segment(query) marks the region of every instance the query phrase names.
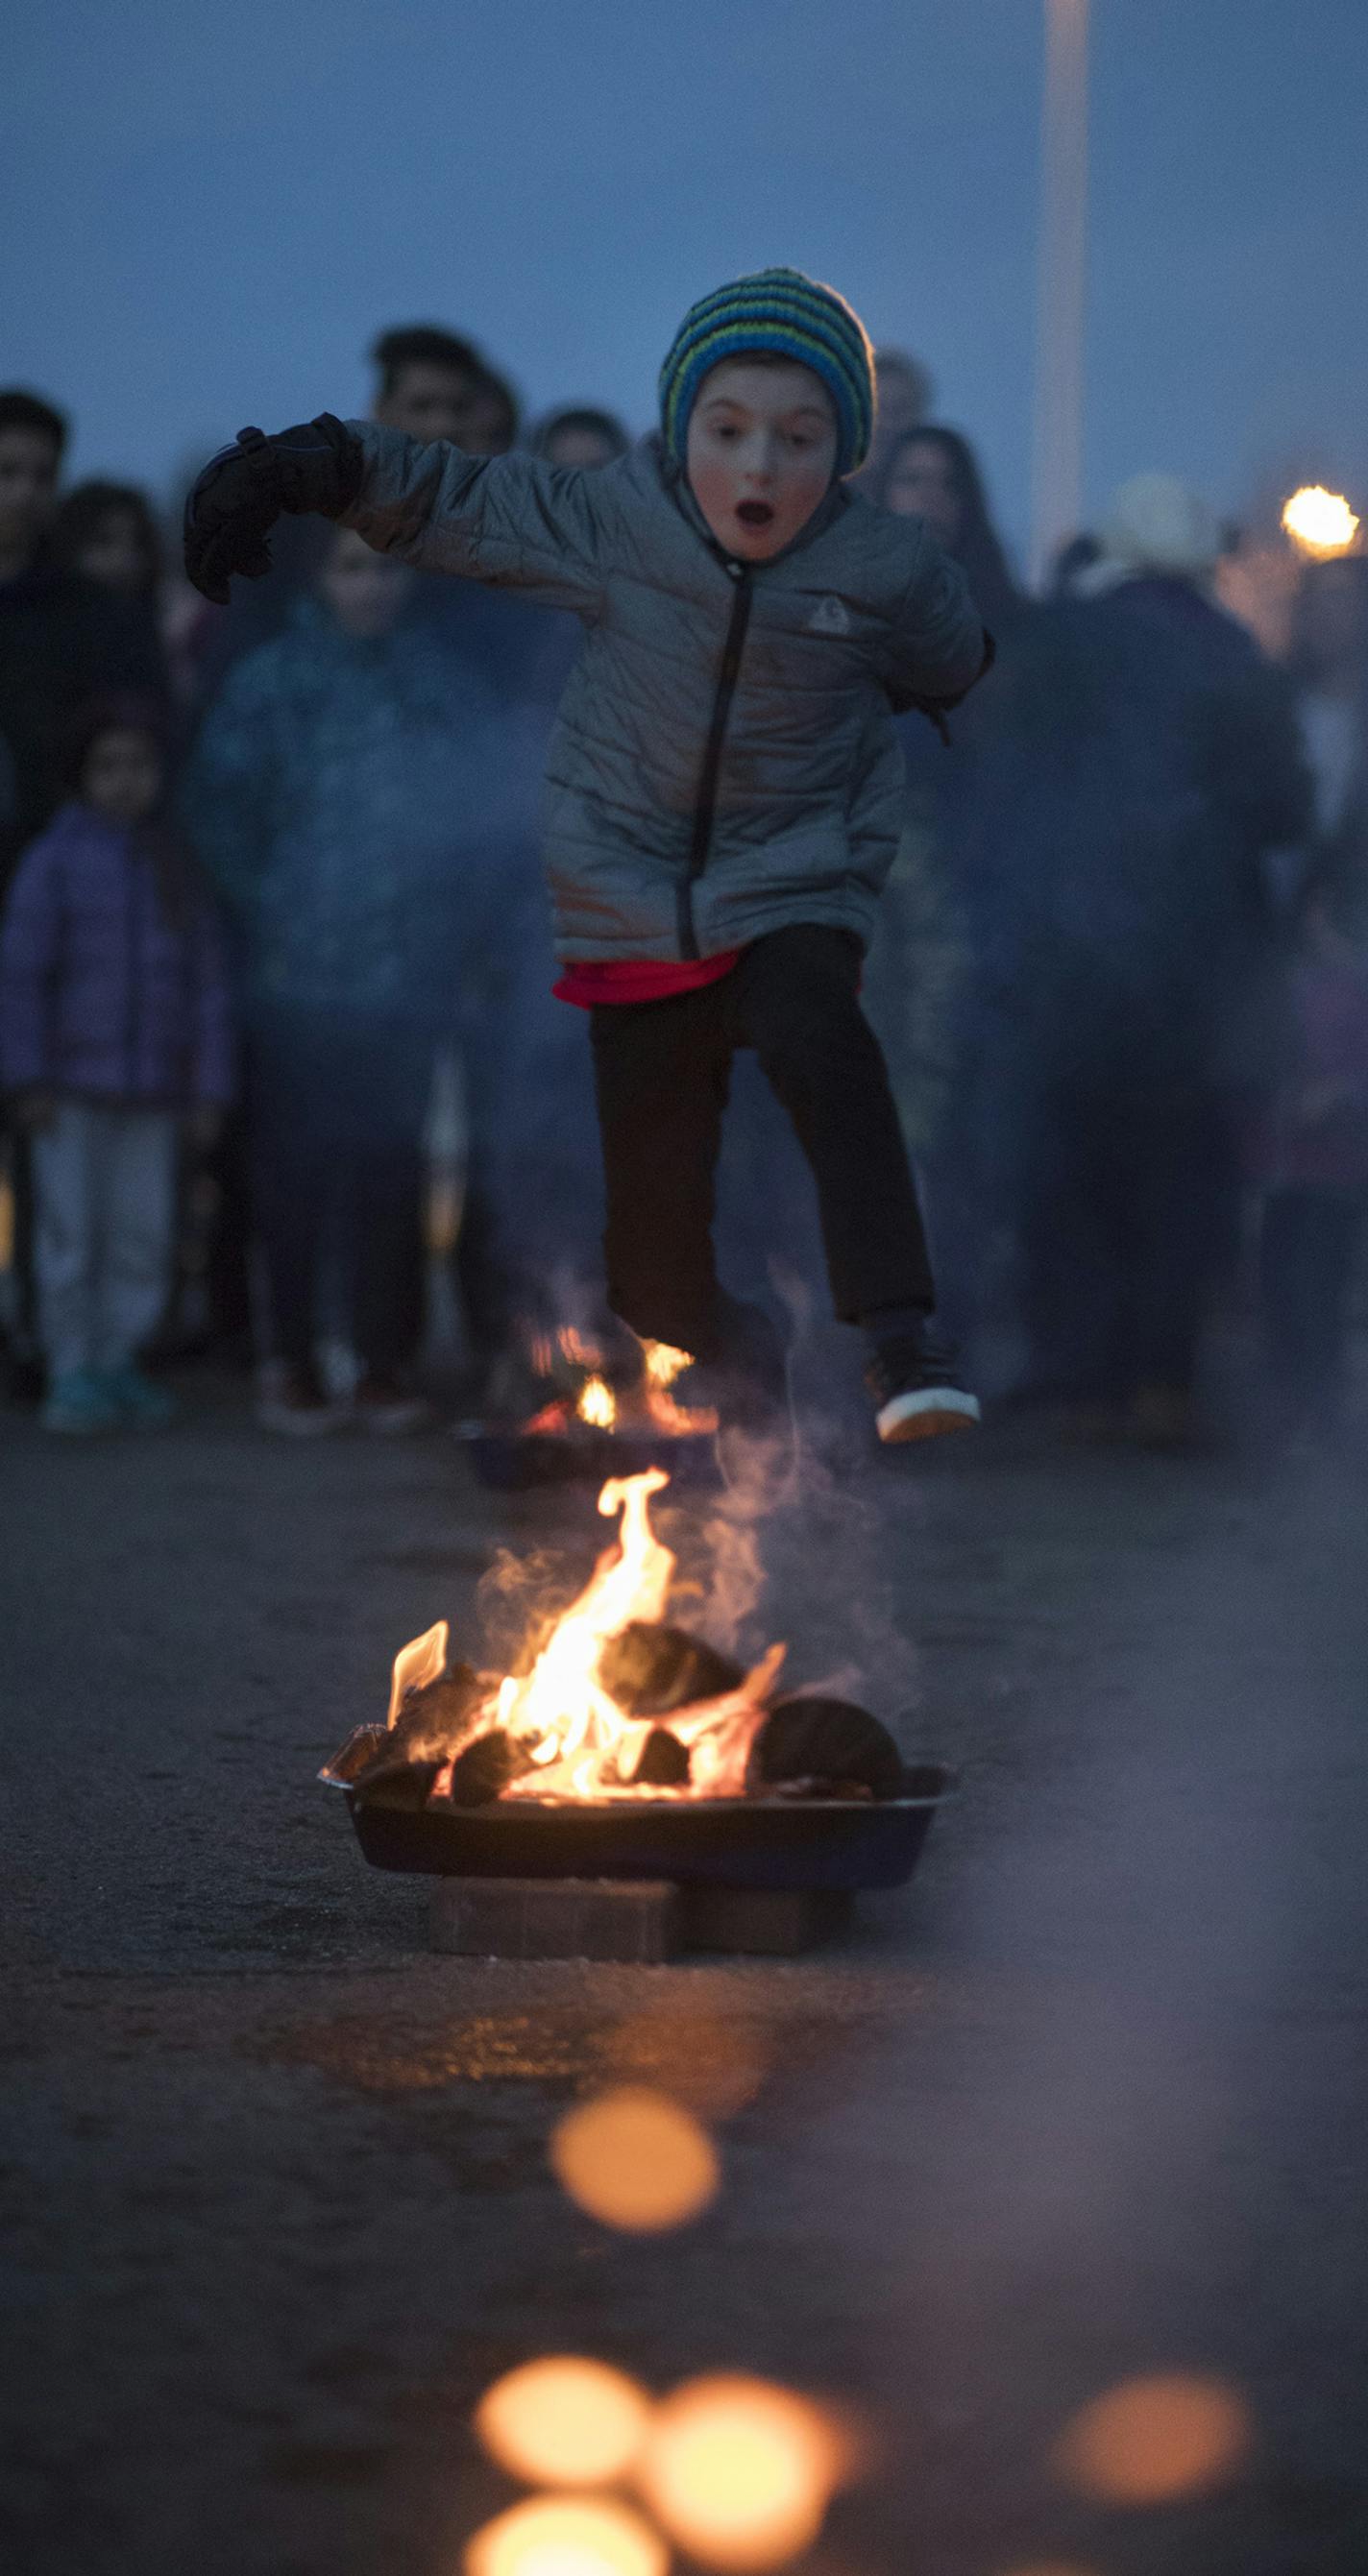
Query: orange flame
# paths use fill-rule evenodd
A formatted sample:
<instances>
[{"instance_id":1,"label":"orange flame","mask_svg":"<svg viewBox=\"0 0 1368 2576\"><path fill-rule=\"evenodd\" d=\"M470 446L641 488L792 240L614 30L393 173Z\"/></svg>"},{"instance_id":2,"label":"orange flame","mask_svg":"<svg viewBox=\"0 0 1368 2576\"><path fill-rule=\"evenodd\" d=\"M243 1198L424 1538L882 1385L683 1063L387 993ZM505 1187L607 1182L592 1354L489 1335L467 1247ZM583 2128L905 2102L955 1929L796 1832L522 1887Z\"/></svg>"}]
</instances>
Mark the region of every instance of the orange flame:
<instances>
[{"instance_id":1,"label":"orange flame","mask_svg":"<svg viewBox=\"0 0 1368 2576\"><path fill-rule=\"evenodd\" d=\"M505 1798L532 1799L739 1797L744 1794L751 1747L768 1705L787 1649L776 1643L730 1693L671 1711L667 1719L634 1718L622 1710L598 1678L604 1646L632 1622L658 1624L664 1617L676 1559L655 1533L649 1515L650 1498L670 1483L665 1471L654 1467L633 1477L609 1479L597 1497L604 1517L622 1516L617 1542L601 1555L587 1588L558 1619L528 1674L491 1683L453 1754L497 1726L519 1740L531 1766L501 1792ZM390 1711L392 1724L406 1691L437 1679L445 1667L449 1631L441 1621L396 1657ZM690 1751L690 1777L685 1785L640 1784L636 1778L647 1738L662 1723Z\"/></svg>"},{"instance_id":2,"label":"orange flame","mask_svg":"<svg viewBox=\"0 0 1368 2576\"><path fill-rule=\"evenodd\" d=\"M440 1677L446 1666L449 1635L448 1623L443 1620L402 1648L394 1660L391 1692L387 1722L392 1727L407 1690L423 1688Z\"/></svg>"},{"instance_id":3,"label":"orange flame","mask_svg":"<svg viewBox=\"0 0 1368 2576\"><path fill-rule=\"evenodd\" d=\"M592 1427L610 1429L615 1426L617 1418L617 1403L612 1390L602 1377L594 1375L587 1380L580 1393L576 1409L580 1419Z\"/></svg>"},{"instance_id":4,"label":"orange flame","mask_svg":"<svg viewBox=\"0 0 1368 2576\"><path fill-rule=\"evenodd\" d=\"M669 1388L678 1376L694 1364L692 1354L664 1343L648 1340L643 1343L644 1363L647 1380L653 1386L663 1389Z\"/></svg>"}]
</instances>

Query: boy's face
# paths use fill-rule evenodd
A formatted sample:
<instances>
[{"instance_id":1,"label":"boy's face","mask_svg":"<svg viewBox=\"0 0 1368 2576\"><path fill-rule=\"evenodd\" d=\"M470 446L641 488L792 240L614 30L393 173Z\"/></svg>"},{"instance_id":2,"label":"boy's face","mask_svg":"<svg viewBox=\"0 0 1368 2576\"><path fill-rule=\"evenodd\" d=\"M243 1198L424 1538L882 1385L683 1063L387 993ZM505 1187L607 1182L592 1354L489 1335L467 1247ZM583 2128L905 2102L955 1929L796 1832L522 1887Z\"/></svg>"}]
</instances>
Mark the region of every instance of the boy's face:
<instances>
[{"instance_id":1,"label":"boy's face","mask_svg":"<svg viewBox=\"0 0 1368 2576\"><path fill-rule=\"evenodd\" d=\"M36 547L52 515L59 465L58 451L53 441L42 430L16 426L0 431L0 553L24 559Z\"/></svg>"},{"instance_id":2,"label":"boy's face","mask_svg":"<svg viewBox=\"0 0 1368 2576\"><path fill-rule=\"evenodd\" d=\"M730 556L747 561L766 561L792 542L824 498L834 477L837 451L837 426L833 405L819 377L798 362L756 362L743 356L720 363L704 380L689 418L686 458L688 484L713 535Z\"/></svg>"},{"instance_id":3,"label":"boy's face","mask_svg":"<svg viewBox=\"0 0 1368 2576\"><path fill-rule=\"evenodd\" d=\"M354 531L342 531L337 535L318 583L319 591L342 632L356 640L375 640L391 633L409 592L412 578L406 565L376 552Z\"/></svg>"},{"instance_id":4,"label":"boy's face","mask_svg":"<svg viewBox=\"0 0 1368 2576\"><path fill-rule=\"evenodd\" d=\"M105 819L121 825L133 825L148 819L159 801L163 780L162 756L153 738L133 728L112 727L96 736L87 756L81 778L82 800Z\"/></svg>"}]
</instances>

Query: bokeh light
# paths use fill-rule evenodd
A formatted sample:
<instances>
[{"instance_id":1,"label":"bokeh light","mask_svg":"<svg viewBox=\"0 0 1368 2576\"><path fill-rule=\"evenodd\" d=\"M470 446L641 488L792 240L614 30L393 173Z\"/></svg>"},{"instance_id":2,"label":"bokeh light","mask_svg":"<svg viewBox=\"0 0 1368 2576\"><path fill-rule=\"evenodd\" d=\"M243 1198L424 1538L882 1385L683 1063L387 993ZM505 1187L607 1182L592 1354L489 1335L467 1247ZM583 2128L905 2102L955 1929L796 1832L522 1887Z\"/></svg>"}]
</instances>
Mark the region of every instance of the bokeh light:
<instances>
[{"instance_id":1,"label":"bokeh light","mask_svg":"<svg viewBox=\"0 0 1368 2576\"><path fill-rule=\"evenodd\" d=\"M669 2561L667 2547L639 2515L612 2500L547 2497L524 2501L482 2528L468 2544L464 2557L465 2576L667 2576Z\"/></svg>"},{"instance_id":2,"label":"bokeh light","mask_svg":"<svg viewBox=\"0 0 1368 2576\"><path fill-rule=\"evenodd\" d=\"M1178 2373L1133 2379L1114 2388L1081 2410L1066 2427L1054 2453L1055 2468L1064 2482L1084 2495L1110 2504L1144 2506L1193 2494L1220 2483L1235 2472L1248 2451L1252 2432L1247 2412L1236 2392L1215 2379Z\"/></svg>"},{"instance_id":3,"label":"bokeh light","mask_svg":"<svg viewBox=\"0 0 1368 2576\"><path fill-rule=\"evenodd\" d=\"M1320 486L1301 488L1288 499L1282 512L1282 526L1303 550L1314 555L1332 555L1346 551L1352 545L1361 523L1345 499Z\"/></svg>"},{"instance_id":4,"label":"bokeh light","mask_svg":"<svg viewBox=\"0 0 1368 2576\"><path fill-rule=\"evenodd\" d=\"M604 2093L568 2113L554 2130L549 2151L553 2169L569 2197L602 2223L629 2232L649 2233L671 2229L696 2217L711 2203L719 2184L718 2160L709 2135L682 2105L646 2088L626 2086Z\"/></svg>"},{"instance_id":5,"label":"bokeh light","mask_svg":"<svg viewBox=\"0 0 1368 2576\"><path fill-rule=\"evenodd\" d=\"M810 2545L819 2532L829 2499L844 2469L844 2447L834 2427L812 2403L785 2388L745 2375L716 2375L686 2383L659 2407L651 2425L638 2476L649 2503L672 2537L705 2564L722 2570L753 2571L775 2568Z\"/></svg>"},{"instance_id":6,"label":"bokeh light","mask_svg":"<svg viewBox=\"0 0 1368 2576\"><path fill-rule=\"evenodd\" d=\"M761 2035L754 2029L703 2011L655 2012L628 2017L605 2032L600 2043L603 2057L618 2079L656 2086L704 2117L725 2118L747 2105L759 2091L767 2070L767 2051Z\"/></svg>"},{"instance_id":7,"label":"bokeh light","mask_svg":"<svg viewBox=\"0 0 1368 2576\"><path fill-rule=\"evenodd\" d=\"M473 2417L476 2433L489 2454L512 2474L532 2482L559 2487L599 2487L615 2484L629 2471L642 2445L651 2404L642 2388L624 2373L595 2360L574 2356L548 2356L515 2369L491 2385Z\"/></svg>"}]
</instances>

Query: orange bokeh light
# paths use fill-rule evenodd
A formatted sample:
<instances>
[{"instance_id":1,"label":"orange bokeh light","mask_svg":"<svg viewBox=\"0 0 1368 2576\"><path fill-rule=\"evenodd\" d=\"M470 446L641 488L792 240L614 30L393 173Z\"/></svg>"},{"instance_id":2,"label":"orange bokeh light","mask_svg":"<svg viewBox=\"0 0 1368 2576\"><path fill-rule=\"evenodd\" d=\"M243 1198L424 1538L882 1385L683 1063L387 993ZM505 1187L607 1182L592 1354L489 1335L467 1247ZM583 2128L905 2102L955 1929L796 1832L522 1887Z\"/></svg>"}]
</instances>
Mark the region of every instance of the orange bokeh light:
<instances>
[{"instance_id":1,"label":"orange bokeh light","mask_svg":"<svg viewBox=\"0 0 1368 2576\"><path fill-rule=\"evenodd\" d=\"M1113 2505L1144 2506L1192 2494L1218 2484L1235 2472L1249 2449L1251 2432L1248 2414L1237 2394L1216 2379L1178 2373L1130 2379L1083 2408L1068 2424L1055 2449L1054 2463L1061 2480L1082 2494Z\"/></svg>"},{"instance_id":2,"label":"orange bokeh light","mask_svg":"<svg viewBox=\"0 0 1368 2576\"><path fill-rule=\"evenodd\" d=\"M830 2496L844 2469L843 2445L835 2429L815 2405L783 2387L744 2375L717 2375L686 2383L656 2410L638 2474L649 2503L672 2537L706 2565L730 2571L759 2571L777 2567L809 2546L819 2532Z\"/></svg>"},{"instance_id":3,"label":"orange bokeh light","mask_svg":"<svg viewBox=\"0 0 1368 2576\"><path fill-rule=\"evenodd\" d=\"M598 2487L614 2484L628 2473L642 2445L651 2403L636 2381L610 2366L581 2356L554 2356L535 2360L502 2376L484 2395L474 2417L475 2430L486 2451L510 2473L534 2483L563 2487Z\"/></svg>"},{"instance_id":4,"label":"orange bokeh light","mask_svg":"<svg viewBox=\"0 0 1368 2576\"><path fill-rule=\"evenodd\" d=\"M707 2133L685 2108L654 2091L628 2086L609 2091L571 2111L556 2127L549 2147L552 2167L570 2199L603 2223L628 2232L651 2233L679 2226L698 2216L714 2198L719 2182L718 2160Z\"/></svg>"},{"instance_id":5,"label":"orange bokeh light","mask_svg":"<svg viewBox=\"0 0 1368 2576\"><path fill-rule=\"evenodd\" d=\"M464 2560L465 2576L668 2576L667 2548L639 2515L612 2500L547 2497L525 2501L483 2527L468 2544Z\"/></svg>"}]
</instances>

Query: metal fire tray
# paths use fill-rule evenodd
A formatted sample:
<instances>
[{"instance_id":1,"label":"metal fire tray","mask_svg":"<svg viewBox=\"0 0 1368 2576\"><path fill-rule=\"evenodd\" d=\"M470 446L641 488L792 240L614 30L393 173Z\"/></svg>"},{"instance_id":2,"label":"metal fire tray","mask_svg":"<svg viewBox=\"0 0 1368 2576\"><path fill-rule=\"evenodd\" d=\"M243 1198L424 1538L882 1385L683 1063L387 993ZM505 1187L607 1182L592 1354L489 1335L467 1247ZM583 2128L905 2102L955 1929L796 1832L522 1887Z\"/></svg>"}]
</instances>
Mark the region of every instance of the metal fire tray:
<instances>
[{"instance_id":1,"label":"metal fire tray","mask_svg":"<svg viewBox=\"0 0 1368 2576\"><path fill-rule=\"evenodd\" d=\"M717 1885L775 1890L855 1890L900 1887L911 1877L936 1810L955 1792L955 1775L945 1766L927 1761L905 1767L901 1795L884 1801L748 1798L735 1800L550 1802L495 1800L477 1808L403 1805L384 1792L359 1799L341 1775L350 1745L332 1769L331 1784L345 1789L357 1837L366 1859L379 1868L436 1875L508 1879L548 1878L662 1880L682 1886Z\"/></svg>"},{"instance_id":2,"label":"metal fire tray","mask_svg":"<svg viewBox=\"0 0 1368 2576\"><path fill-rule=\"evenodd\" d=\"M718 1481L714 1435L699 1433L678 1436L642 1431L609 1431L581 1425L561 1433L541 1433L484 1425L461 1434L480 1482L489 1490L520 1491L545 1485L578 1482L601 1484L611 1477L636 1475L655 1465L665 1468L676 1488Z\"/></svg>"}]
</instances>

